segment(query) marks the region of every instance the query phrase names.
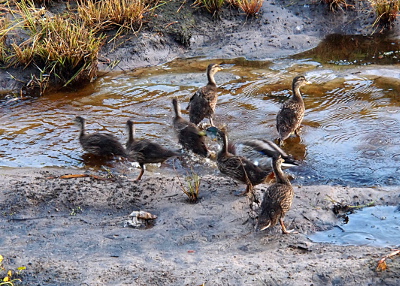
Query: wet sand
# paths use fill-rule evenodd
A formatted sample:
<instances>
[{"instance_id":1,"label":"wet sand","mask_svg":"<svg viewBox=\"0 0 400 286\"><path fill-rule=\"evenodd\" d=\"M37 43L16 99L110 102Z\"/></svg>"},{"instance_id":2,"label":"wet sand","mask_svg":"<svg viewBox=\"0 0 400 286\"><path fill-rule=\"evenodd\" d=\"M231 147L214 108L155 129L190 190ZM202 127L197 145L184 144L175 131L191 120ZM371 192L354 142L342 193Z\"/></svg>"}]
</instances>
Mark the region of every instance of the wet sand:
<instances>
[{"instance_id":1,"label":"wet sand","mask_svg":"<svg viewBox=\"0 0 400 286\"><path fill-rule=\"evenodd\" d=\"M295 230L297 234L283 235L279 226L262 232L255 232L254 214L250 212L248 198L235 196L235 192L243 190L245 186L237 184L230 179L219 175L207 175L202 177L199 202L195 205L188 202L179 185L184 179L168 172L168 166L146 172L141 182L132 182L139 170L115 173L114 180L102 180L91 177L83 178L59 179L60 175L83 173L83 170L51 169L3 169L0 179L2 184L0 202L2 211L1 222L0 254L5 257L4 266L13 269L22 266L28 267L22 274L22 285L368 285L397 285L400 277L400 259L388 260L389 269L383 272L375 271L379 259L390 252L390 248L381 248L366 246L340 246L313 242L306 236L316 231L332 228L342 222L333 213L333 200L354 205L375 202L379 205L396 205L400 203L398 188L355 188L324 186L294 186L295 196L293 205L285 219L287 227ZM154 224L147 228L124 227L124 223L134 210L144 210L158 216ZM260 197L269 185L260 185L255 188ZM89 172L84 172L106 178L107 172Z\"/></svg>"}]
</instances>

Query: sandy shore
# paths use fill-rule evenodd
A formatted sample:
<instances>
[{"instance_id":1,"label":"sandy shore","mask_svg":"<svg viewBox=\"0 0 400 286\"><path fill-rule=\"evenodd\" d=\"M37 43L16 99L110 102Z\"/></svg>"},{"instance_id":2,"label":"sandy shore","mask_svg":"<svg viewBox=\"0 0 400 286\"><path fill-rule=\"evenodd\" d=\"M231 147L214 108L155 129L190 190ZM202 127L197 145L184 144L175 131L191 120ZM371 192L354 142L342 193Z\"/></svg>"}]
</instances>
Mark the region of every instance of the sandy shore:
<instances>
[{"instance_id":1,"label":"sandy shore","mask_svg":"<svg viewBox=\"0 0 400 286\"><path fill-rule=\"evenodd\" d=\"M235 192L244 188L228 178L218 175L207 175L202 177L200 203L189 204L180 188L177 175L159 175L168 171L168 166L146 173L140 183L132 182L139 170L115 173L114 180L102 180L91 177L67 179L60 179L59 175L84 173L84 170L50 169L3 169L0 179L3 186L0 191L1 221L0 254L5 257L4 265L8 268L27 267L22 274L22 285L367 285L397 285L400 277L400 259L389 260L389 270L380 273L375 270L378 259L390 252L390 248L380 248L365 246L340 246L312 242L307 236L316 231L330 228L341 222L332 211L333 205L328 196L337 201L352 204L366 204L373 201L380 205L395 205L400 203L399 191L392 188L354 188L323 186L294 186L295 196L294 203L285 220L288 227L297 230L297 234L283 235L278 226L264 232L255 232L247 198L234 196ZM133 210L144 210L158 216L154 224L144 230L123 226ZM269 186L260 184L256 189L259 195ZM85 172L106 178L107 173Z\"/></svg>"}]
</instances>

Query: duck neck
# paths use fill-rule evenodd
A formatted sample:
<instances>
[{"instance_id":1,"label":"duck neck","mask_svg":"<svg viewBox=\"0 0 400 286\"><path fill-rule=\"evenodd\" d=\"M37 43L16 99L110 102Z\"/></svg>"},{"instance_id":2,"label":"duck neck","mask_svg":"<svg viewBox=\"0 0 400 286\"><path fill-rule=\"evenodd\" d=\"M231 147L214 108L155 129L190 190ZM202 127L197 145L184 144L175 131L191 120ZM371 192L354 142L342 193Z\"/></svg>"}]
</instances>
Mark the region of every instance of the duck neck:
<instances>
[{"instance_id":1,"label":"duck neck","mask_svg":"<svg viewBox=\"0 0 400 286\"><path fill-rule=\"evenodd\" d=\"M302 95L300 90L300 86L295 84L295 82L292 86L293 96L295 98L302 101L303 99L302 100Z\"/></svg>"},{"instance_id":2,"label":"duck neck","mask_svg":"<svg viewBox=\"0 0 400 286\"><path fill-rule=\"evenodd\" d=\"M222 137L222 148L220 152L220 154L227 154L228 152L228 140L227 136L224 132L220 132L220 136Z\"/></svg>"},{"instance_id":3,"label":"duck neck","mask_svg":"<svg viewBox=\"0 0 400 286\"><path fill-rule=\"evenodd\" d=\"M80 137L84 137L85 135L85 122L83 119L80 123Z\"/></svg>"},{"instance_id":4,"label":"duck neck","mask_svg":"<svg viewBox=\"0 0 400 286\"><path fill-rule=\"evenodd\" d=\"M210 72L207 73L208 81L208 85L216 86L215 78L214 77L214 73Z\"/></svg>"},{"instance_id":5,"label":"duck neck","mask_svg":"<svg viewBox=\"0 0 400 286\"><path fill-rule=\"evenodd\" d=\"M274 158L273 161L273 165L272 163L274 173L276 178L276 182L279 183L284 184L288 184L290 183L288 179L285 174L284 174L282 170L281 165L280 159L278 159Z\"/></svg>"},{"instance_id":6,"label":"duck neck","mask_svg":"<svg viewBox=\"0 0 400 286\"><path fill-rule=\"evenodd\" d=\"M129 121L128 122L128 143L133 143L134 141L134 130L133 123Z\"/></svg>"},{"instance_id":7,"label":"duck neck","mask_svg":"<svg viewBox=\"0 0 400 286\"><path fill-rule=\"evenodd\" d=\"M176 117L181 117L181 112L178 101L176 101L178 100L174 98L173 101L173 105Z\"/></svg>"}]
</instances>

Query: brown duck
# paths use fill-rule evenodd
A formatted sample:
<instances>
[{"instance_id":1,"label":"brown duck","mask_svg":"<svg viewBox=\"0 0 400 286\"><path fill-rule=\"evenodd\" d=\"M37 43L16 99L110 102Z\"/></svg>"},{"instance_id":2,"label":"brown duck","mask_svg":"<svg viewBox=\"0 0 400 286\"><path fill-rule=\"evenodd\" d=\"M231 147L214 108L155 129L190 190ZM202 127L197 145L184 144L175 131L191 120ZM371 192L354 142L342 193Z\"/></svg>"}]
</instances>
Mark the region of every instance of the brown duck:
<instances>
[{"instance_id":1,"label":"brown duck","mask_svg":"<svg viewBox=\"0 0 400 286\"><path fill-rule=\"evenodd\" d=\"M209 127L206 131L208 137L212 139L216 139L220 143L222 147L217 156L217 165L220 172L234 179L247 185L246 190L241 194L246 194L253 193L253 188L254 186L265 182L270 172L262 169L257 166L249 160L244 157L234 155L228 152L228 140L226 134L222 131L215 127Z\"/></svg>"},{"instance_id":2,"label":"brown duck","mask_svg":"<svg viewBox=\"0 0 400 286\"><path fill-rule=\"evenodd\" d=\"M205 157L209 157L209 151L205 143L205 133L199 130L199 129L195 124L184 119L181 114L180 106L178 101L175 97L172 101L175 114L173 121L173 125L176 133L178 137L179 142L183 147L185 149L190 150L196 154Z\"/></svg>"},{"instance_id":3,"label":"brown duck","mask_svg":"<svg viewBox=\"0 0 400 286\"><path fill-rule=\"evenodd\" d=\"M128 140L126 143L126 149L128 157L131 160L138 162L141 169L140 173L136 180L140 180L144 172L144 164L153 163L161 163L171 157L177 156L181 155L174 151L168 149L164 147L157 143L151 141L147 139L142 139L138 140L134 138L134 128L132 120L128 120L126 124L128 131Z\"/></svg>"},{"instance_id":4,"label":"brown duck","mask_svg":"<svg viewBox=\"0 0 400 286\"><path fill-rule=\"evenodd\" d=\"M126 153L125 149L115 136L111 134L107 133L100 133L86 134L85 127L85 118L78 116L75 119L75 121L80 128L79 140L82 147L86 152L99 156L105 157L116 156L126 157Z\"/></svg>"},{"instance_id":5,"label":"brown duck","mask_svg":"<svg viewBox=\"0 0 400 286\"><path fill-rule=\"evenodd\" d=\"M205 118L209 118L211 126L214 126L212 118L214 114L217 102L218 97L217 90L217 86L214 78L214 74L223 69L219 64L210 64L207 68L207 73L208 83L206 86L202 87L196 91L190 99L187 109L189 112L189 117L191 122L197 125Z\"/></svg>"},{"instance_id":6,"label":"brown duck","mask_svg":"<svg viewBox=\"0 0 400 286\"><path fill-rule=\"evenodd\" d=\"M301 87L309 83L304 76L298 76L293 79L292 86L293 95L290 99L284 102L280 110L277 115L276 120L276 125L279 136L278 141L278 145L281 145L290 135L294 133L298 136L298 132L305 113L305 107L303 99L300 90Z\"/></svg>"},{"instance_id":7,"label":"brown duck","mask_svg":"<svg viewBox=\"0 0 400 286\"><path fill-rule=\"evenodd\" d=\"M276 225L279 220L282 230L283 234L289 234L294 230L287 230L284 224L283 219L286 213L290 208L292 204L294 193L293 189L289 180L283 172L281 166L284 160L279 156L273 158L273 168L276 179L276 183L268 187L264 195L263 200L261 204L261 212L258 218L258 230L263 230Z\"/></svg>"}]
</instances>

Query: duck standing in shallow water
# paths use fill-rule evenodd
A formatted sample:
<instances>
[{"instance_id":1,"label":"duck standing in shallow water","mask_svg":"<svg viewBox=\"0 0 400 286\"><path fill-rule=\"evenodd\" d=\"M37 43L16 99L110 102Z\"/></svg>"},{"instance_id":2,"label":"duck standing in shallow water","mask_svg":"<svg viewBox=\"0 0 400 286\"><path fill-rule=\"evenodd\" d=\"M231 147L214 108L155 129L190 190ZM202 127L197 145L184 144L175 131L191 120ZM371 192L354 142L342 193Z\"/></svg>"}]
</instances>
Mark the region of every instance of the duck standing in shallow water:
<instances>
[{"instance_id":1,"label":"duck standing in shallow water","mask_svg":"<svg viewBox=\"0 0 400 286\"><path fill-rule=\"evenodd\" d=\"M205 143L205 131L200 131L198 127L193 123L186 120L182 117L179 103L177 99L174 97L172 101L175 114L173 121L173 125L176 133L178 137L179 142L185 149L190 150L196 154L205 157L209 157L209 151Z\"/></svg>"},{"instance_id":2,"label":"duck standing in shallow water","mask_svg":"<svg viewBox=\"0 0 400 286\"><path fill-rule=\"evenodd\" d=\"M128 158L134 161L138 162L141 169L140 173L136 180L136 182L140 180L144 172L144 164L151 163L161 163L171 157L179 156L180 154L164 147L157 143L151 141L147 139L143 139L137 140L134 137L134 128L132 120L128 120L126 124L128 131L128 140L126 143L126 149Z\"/></svg>"},{"instance_id":3,"label":"duck standing in shallow water","mask_svg":"<svg viewBox=\"0 0 400 286\"><path fill-rule=\"evenodd\" d=\"M243 157L234 155L228 152L228 140L226 134L222 131L215 127L210 127L206 129L207 136L218 141L222 147L217 156L217 165L220 172L234 179L247 185L246 190L241 194L248 194L253 198L253 186L264 183L268 176L270 172L265 170L263 170L247 159Z\"/></svg>"},{"instance_id":4,"label":"duck standing in shallow water","mask_svg":"<svg viewBox=\"0 0 400 286\"><path fill-rule=\"evenodd\" d=\"M293 132L298 136L298 132L305 113L305 107L303 99L300 90L301 87L309 83L304 76L298 76L293 79L292 88L293 94L291 98L284 102L280 110L277 115L276 120L276 125L279 136L278 141L278 145L282 145L283 141L287 139Z\"/></svg>"},{"instance_id":5,"label":"duck standing in shallow water","mask_svg":"<svg viewBox=\"0 0 400 286\"><path fill-rule=\"evenodd\" d=\"M105 133L100 133L86 134L85 129L85 118L78 116L75 119L75 121L80 128L80 132L79 139L81 145L83 149L89 153L93 154L97 156L106 157L117 156L126 157L125 149L115 136L113 134Z\"/></svg>"},{"instance_id":6,"label":"duck standing in shallow water","mask_svg":"<svg viewBox=\"0 0 400 286\"><path fill-rule=\"evenodd\" d=\"M258 223L257 230L263 230L276 225L279 220L281 226L283 234L289 234L294 230L287 230L284 224L283 219L286 213L290 208L292 204L294 193L292 186L289 180L283 172L281 166L284 161L281 156L273 157L273 168L276 179L276 183L268 187L264 195L263 200L261 204L261 210L260 214L258 218Z\"/></svg>"},{"instance_id":7,"label":"duck standing in shallow water","mask_svg":"<svg viewBox=\"0 0 400 286\"><path fill-rule=\"evenodd\" d=\"M217 90L217 86L214 78L214 74L223 69L219 64L210 64L207 68L207 75L208 81L207 85L197 90L190 99L189 103L186 109L189 111L189 117L191 122L197 125L205 118L209 118L211 126L214 126L212 118L214 114L218 98Z\"/></svg>"}]
</instances>

